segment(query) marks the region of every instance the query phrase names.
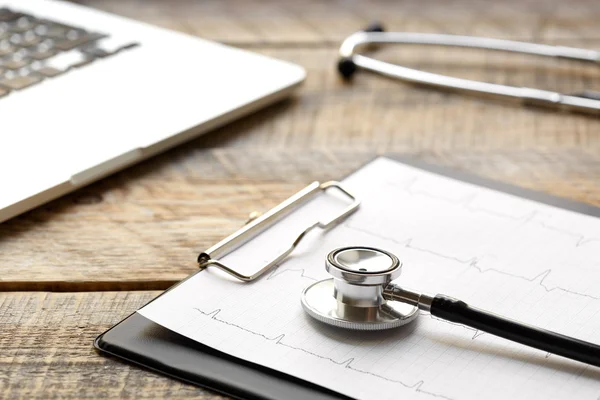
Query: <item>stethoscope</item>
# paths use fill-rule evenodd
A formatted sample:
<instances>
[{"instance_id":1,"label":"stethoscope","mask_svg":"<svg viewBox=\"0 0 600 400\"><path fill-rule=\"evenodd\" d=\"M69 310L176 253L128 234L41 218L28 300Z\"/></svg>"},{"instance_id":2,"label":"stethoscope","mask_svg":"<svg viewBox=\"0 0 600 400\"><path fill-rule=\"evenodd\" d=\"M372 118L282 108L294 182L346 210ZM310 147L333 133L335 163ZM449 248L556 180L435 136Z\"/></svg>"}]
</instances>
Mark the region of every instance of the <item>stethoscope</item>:
<instances>
[{"instance_id":1,"label":"stethoscope","mask_svg":"<svg viewBox=\"0 0 600 400\"><path fill-rule=\"evenodd\" d=\"M600 92L588 90L575 94L565 94L532 88L508 86L446 76L409 68L375 59L359 53L360 49L382 44L415 44L462 47L493 50L569 59L600 64L600 52L593 50L487 38L455 35L405 32L385 32L380 24L374 24L365 30L354 33L345 39L339 50L338 72L348 81L359 68L390 77L447 90L458 91L489 97L498 97L529 105L550 107L564 110L600 114Z\"/></svg>"},{"instance_id":2,"label":"stethoscope","mask_svg":"<svg viewBox=\"0 0 600 400\"><path fill-rule=\"evenodd\" d=\"M466 326L525 345L568 358L596 366L600 366L600 346L554 332L518 322L471 306L460 300L440 294L432 296L404 288L392 281L400 276L402 264L397 257L386 251L374 248L357 246L340 248L329 253L326 258L325 268L333 278L314 283L305 288L302 293L302 306L311 317L326 324L341 328L368 331L384 330L399 327L414 321L422 309L437 318Z\"/></svg>"}]
</instances>

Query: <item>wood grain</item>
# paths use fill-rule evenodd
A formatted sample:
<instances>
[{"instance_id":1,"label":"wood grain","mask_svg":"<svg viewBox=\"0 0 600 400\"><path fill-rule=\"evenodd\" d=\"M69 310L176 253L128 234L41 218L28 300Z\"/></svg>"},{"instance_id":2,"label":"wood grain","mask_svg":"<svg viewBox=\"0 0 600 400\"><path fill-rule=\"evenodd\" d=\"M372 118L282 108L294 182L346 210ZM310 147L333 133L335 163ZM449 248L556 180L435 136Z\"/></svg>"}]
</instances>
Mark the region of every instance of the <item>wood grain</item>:
<instances>
[{"instance_id":1,"label":"wood grain","mask_svg":"<svg viewBox=\"0 0 600 400\"><path fill-rule=\"evenodd\" d=\"M347 35L362 28L372 21L382 21L392 30L451 33L531 40L546 40L568 38L597 39L599 28L597 22L600 15L600 3L591 0L565 2L537 0L496 2L492 5L486 1L462 0L454 1L436 0L426 2L378 0L368 2L337 0L332 1L310 0L300 2L271 0L261 1L238 1L152 0L136 1L124 2L117 0L84 0L78 2L104 10L172 29L239 46L307 44L337 44Z\"/></svg>"},{"instance_id":2,"label":"wood grain","mask_svg":"<svg viewBox=\"0 0 600 400\"><path fill-rule=\"evenodd\" d=\"M158 1L130 2L94 0L85 4L176 29L246 46L261 53L301 64L309 71L306 83L294 97L62 199L0 225L0 290L49 290L53 291L163 289L194 271L196 254L242 225L250 211L268 209L313 180L338 179L378 154L387 152L408 155L580 200L595 202L599 198L598 171L600 140L600 119L583 115L552 112L431 90L361 72L351 85L342 83L334 68L339 41L349 32L378 16L403 29L542 39L568 45L600 46L600 27L589 23L591 16L600 15L600 7L591 1L566 7L557 2L517 2L489 7L471 1L433 2L425 8L406 2L333 2L285 3L233 1L227 2ZM518 86L531 85L570 92L592 87L600 76L597 67L558 60L540 60L497 53L403 47L379 49L379 57L434 72ZM528 170L525 177L514 172Z\"/></svg>"},{"instance_id":3,"label":"wood grain","mask_svg":"<svg viewBox=\"0 0 600 400\"><path fill-rule=\"evenodd\" d=\"M366 2L348 0L287 2L271 0L230 1L160 0L80 0L79 3L175 30L212 39L303 65L309 71L306 83L294 97L0 225L0 292L0 311L0 398L184 398L218 398L210 393L111 359L98 356L90 346L94 337L155 296L158 292L195 271L196 254L242 225L251 211L268 209L312 181L340 178L379 154L402 155L600 206L600 118L528 108L418 87L360 72L351 84L342 83L335 70L337 49L344 37L378 19L391 30L467 34L600 49L600 2L587 0L565 2L543 0L494 2L468 0L419 2L378 0ZM377 56L406 66L449 75L517 86L533 86L572 93L584 89L599 89L600 70L597 66L488 52L404 46L378 49Z\"/></svg>"},{"instance_id":4,"label":"wood grain","mask_svg":"<svg viewBox=\"0 0 600 400\"><path fill-rule=\"evenodd\" d=\"M327 150L303 152L295 149L258 152L249 158L244 149L193 149L193 143L135 167L0 226L0 257L4 273L0 282L0 290L50 290L54 291L164 289L194 271L197 254L242 225L250 212L267 210L312 181L341 178L378 154L377 150ZM413 155L431 163L452 167L510 183L600 205L600 158L595 150L565 149L557 152L524 150L397 153L383 153L393 155Z\"/></svg>"},{"instance_id":5,"label":"wood grain","mask_svg":"<svg viewBox=\"0 0 600 400\"><path fill-rule=\"evenodd\" d=\"M95 337L157 295L158 292L131 292L75 293L0 293L0 395L2 399L21 398L70 398L75 399L112 398L116 397L139 399L178 398L217 399L221 397L201 389L110 358L98 356L92 345Z\"/></svg>"},{"instance_id":6,"label":"wood grain","mask_svg":"<svg viewBox=\"0 0 600 400\"><path fill-rule=\"evenodd\" d=\"M600 119L574 114L563 114L487 101L410 86L366 74L359 75L351 86L340 82L332 67L336 51L320 49L298 50L263 49L263 53L301 63L309 69L308 81L296 96L181 147L0 226L0 265L4 266L0 280L0 290L113 290L164 289L194 271L197 254L242 225L250 211L268 209L312 181L340 178L378 154L389 152L427 158L433 163L443 163L498 179L587 201L598 198L598 169L600 142ZM543 86L558 86L565 91L575 91L600 73L585 67L572 70L570 64L558 63L558 71L534 69L527 60L513 59L522 69L491 56L470 59L470 66L460 67L460 53L447 55L447 64L436 65L427 54L420 56L412 49L403 53L416 67L518 85L534 82ZM527 181L511 173L524 168L523 163L550 182ZM574 181L565 179L565 175L576 174L578 192L573 192ZM555 81L556 76L567 78Z\"/></svg>"}]
</instances>

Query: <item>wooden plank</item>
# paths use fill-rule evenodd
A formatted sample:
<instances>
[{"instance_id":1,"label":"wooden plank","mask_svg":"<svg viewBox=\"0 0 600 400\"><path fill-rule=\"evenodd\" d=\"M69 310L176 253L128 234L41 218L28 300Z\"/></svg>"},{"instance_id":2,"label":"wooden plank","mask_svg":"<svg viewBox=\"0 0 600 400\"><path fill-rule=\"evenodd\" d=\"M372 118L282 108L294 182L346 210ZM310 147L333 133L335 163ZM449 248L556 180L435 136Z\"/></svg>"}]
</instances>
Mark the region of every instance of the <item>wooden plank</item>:
<instances>
[{"instance_id":1,"label":"wooden plank","mask_svg":"<svg viewBox=\"0 0 600 400\"><path fill-rule=\"evenodd\" d=\"M341 178L377 154L376 149L303 151L298 149L259 151L249 156L246 149L207 150L196 146L198 141L121 173L34 211L0 225L0 262L3 271L0 283L1 290L48 290L63 291L165 288L196 270L195 259L198 253L241 226L251 211L268 209L312 181ZM600 157L596 151L580 149L552 151L517 150L436 152L428 151L397 153L413 155L435 164L450 166L519 185L600 205Z\"/></svg>"},{"instance_id":2,"label":"wooden plank","mask_svg":"<svg viewBox=\"0 0 600 400\"><path fill-rule=\"evenodd\" d=\"M172 2L161 0L143 0L123 2L118 0L85 0L80 2L90 6L154 24L215 40L242 46L296 44L310 45L319 44L336 44L352 32L362 29L372 21L383 21L390 30L447 33L542 41L561 39L600 39L600 28L597 23L600 18L600 3L589 0L564 2L543 0L495 2L464 0L453 1L437 0L424 3L408 1L389 1L381 0L365 2L308 0L299 2L270 0L264 1L209 1L179 0L174 7Z\"/></svg>"},{"instance_id":3,"label":"wooden plank","mask_svg":"<svg viewBox=\"0 0 600 400\"><path fill-rule=\"evenodd\" d=\"M0 398L75 398L134 398L138 399L175 398L217 399L222 398L210 392L163 376L111 358L100 356L92 347L94 338L157 295L157 292L112 292L81 294L39 293L0 293L0 385Z\"/></svg>"},{"instance_id":4,"label":"wooden plank","mask_svg":"<svg viewBox=\"0 0 600 400\"><path fill-rule=\"evenodd\" d=\"M342 177L376 155L387 152L418 157L423 160L561 196L600 205L600 119L591 117L530 109L429 90L361 73L350 86L340 82L334 67L340 40L374 20L380 20L393 30L465 34L536 41L600 49L600 3L592 1L545 1L475 2L471 0L418 2L377 0L368 2L311 0L299 2L237 1L81 0L84 4L169 28L247 48L306 66L310 76L296 97L106 179L27 214L0 225L0 290L94 291L99 290L163 289L194 271L196 254L240 226L250 211L268 209L309 182ZM217 398L210 393L114 360L98 356L90 346L94 337L157 295L157 291L86 293L0 293L0 398L99 398L114 397L155 398ZM569 92L594 87L600 73L594 68L570 63L465 51L403 47L380 49L378 56L414 68L516 86L536 86Z\"/></svg>"},{"instance_id":5,"label":"wooden plank","mask_svg":"<svg viewBox=\"0 0 600 400\"><path fill-rule=\"evenodd\" d=\"M533 109L413 86L360 72L351 85L341 82L335 70L336 46L290 48L264 45L253 50L301 64L308 69L308 80L296 96L165 154L0 226L0 290L107 290L164 289L195 270L195 255L242 225L251 210L266 210L313 180L335 179L343 176L377 154L388 152L411 155L525 186L594 203L598 202L598 169L600 142L600 119L588 116ZM380 57L409 66L439 73L518 86L532 85L569 92L592 87L600 74L597 68L554 59L540 64L530 58L459 50L429 51L408 46L401 49L387 48L379 50ZM198 12L206 18L219 15L242 27L253 14L263 17L272 3L262 3L251 11L245 2L182 2L162 13L168 2L152 2L147 4L108 1L90 4L177 21L179 17L193 20ZM334 29L339 14L326 11L338 3L318 3L314 11L286 3L275 7L277 13L289 13L324 29ZM390 14L406 8L403 18L416 14L437 19L438 9L430 15L408 3L391 4ZM457 15L479 16L480 6L449 11L448 24L465 24ZM584 36L569 39L561 35L553 37L566 45L581 45ZM498 16L513 14L510 7L499 6ZM576 3L568 18L581 18ZM590 39L586 43L600 48L600 39ZM374 3L374 10L384 10L384 3ZM331 28L323 19L331 13ZM516 3L515 11L530 6ZM349 22L352 13L341 10ZM348 11L359 6L352 2ZM543 5L541 13L551 12ZM592 16L596 6L589 6Z\"/></svg>"}]
</instances>

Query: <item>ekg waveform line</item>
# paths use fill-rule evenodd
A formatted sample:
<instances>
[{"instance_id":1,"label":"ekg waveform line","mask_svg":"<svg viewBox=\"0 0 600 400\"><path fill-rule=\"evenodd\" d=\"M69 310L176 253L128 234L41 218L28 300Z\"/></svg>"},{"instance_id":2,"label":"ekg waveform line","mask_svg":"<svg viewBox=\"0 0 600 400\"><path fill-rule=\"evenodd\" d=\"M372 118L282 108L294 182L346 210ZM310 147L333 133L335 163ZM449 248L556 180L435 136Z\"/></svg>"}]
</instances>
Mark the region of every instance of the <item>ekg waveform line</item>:
<instances>
[{"instance_id":1,"label":"ekg waveform line","mask_svg":"<svg viewBox=\"0 0 600 400\"><path fill-rule=\"evenodd\" d=\"M412 196L423 196L455 205L461 206L472 212L479 212L491 215L496 217L514 220L517 221L521 220L528 221L540 213L535 211L519 216L515 216L510 214L502 213L484 208L474 206L473 203L479 195L478 193L471 193L461 198L455 199L445 197L421 190L416 190L412 188L420 179L418 176L413 179L408 181L408 183L402 186L396 184L392 182L387 182L387 184L403 191L404 191Z\"/></svg>"},{"instance_id":2,"label":"ekg waveform line","mask_svg":"<svg viewBox=\"0 0 600 400\"><path fill-rule=\"evenodd\" d=\"M473 341L479 337L487 333L485 332L480 330L472 327L466 326L462 324L456 323L439 318L432 315L432 314L420 311L419 315L429 316L430 319L438 321L442 323L444 323L462 328L473 332L473 334L471 338Z\"/></svg>"},{"instance_id":3,"label":"ekg waveform line","mask_svg":"<svg viewBox=\"0 0 600 400\"><path fill-rule=\"evenodd\" d=\"M455 400L445 395L422 389L426 381L420 380L413 384L409 384L403 381L397 379L393 379L385 376L358 368L353 365L355 358L353 357L339 361L330 357L325 356L300 347L287 344L283 340L287 334L280 334L270 337L260 332L254 331L243 326L217 317L221 313L222 309L216 309L210 312L206 312L196 307L192 308L204 316L210 317L213 321L233 327L245 332L262 338L277 345L301 352L330 362L336 365L349 369L358 373L367 375L393 383L398 384L408 389L413 389L415 392L424 394L436 398L450 400ZM286 269L281 269L278 264L275 269L267 276L266 280L272 280L290 273L296 273L297 277L315 281L319 280L306 274L306 270L302 268ZM429 313L420 312L420 315L427 316L433 320L459 327L474 332L470 339L475 340L486 333L477 329L448 321L435 317ZM551 355L547 352L546 359Z\"/></svg>"},{"instance_id":4,"label":"ekg waveform line","mask_svg":"<svg viewBox=\"0 0 600 400\"><path fill-rule=\"evenodd\" d=\"M427 316L432 319L443 323L460 327L466 330L472 331L473 333L471 340L474 340L482 336L487 333L478 329L466 326L462 324L456 323L435 317L429 313L420 311L420 315ZM308 279L314 281L318 281L318 279L305 275L305 269L283 269L280 271L278 265L277 268L265 279L272 280L286 273L290 272L294 272L299 273L298 277ZM531 279L520 277L528 281L533 281L540 276ZM504 274L510 276L512 275L507 274L502 271L493 271ZM550 357L552 353L546 353L546 358ZM488 271L480 271L478 272L484 273ZM599 298L592 298L598 300Z\"/></svg>"},{"instance_id":5,"label":"ekg waveform line","mask_svg":"<svg viewBox=\"0 0 600 400\"><path fill-rule=\"evenodd\" d=\"M505 276L530 282L538 281L539 286L543 288L546 292L559 291L573 295L584 297L595 300L600 300L600 296L593 295L568 289L560 286L549 286L544 282L552 272L552 269L545 270L533 277L529 277L521 275L514 274L493 268L483 268L477 264L481 262L481 257L472 257L463 259L438 252L428 249L417 247L412 244L413 238L399 240L381 235L363 228L359 228L348 223L344 225L348 229L353 230L373 236L383 240L389 241L401 246L408 248L415 251L430 254L434 256L458 263L466 265L482 274L489 273L497 273Z\"/></svg>"},{"instance_id":6,"label":"ekg waveform line","mask_svg":"<svg viewBox=\"0 0 600 400\"><path fill-rule=\"evenodd\" d=\"M587 237L578 233L559 228L551 226L543 222L533 221L537 224L541 225L546 229L554 231L570 236L577 238L575 245L575 247L580 247L586 244L595 242L600 243L600 239L592 237Z\"/></svg>"},{"instance_id":7,"label":"ekg waveform line","mask_svg":"<svg viewBox=\"0 0 600 400\"><path fill-rule=\"evenodd\" d=\"M338 360L309 350L298 346L294 346L285 342L286 334L277 334L270 336L250 329L218 317L223 309L218 309L208 312L195 308L198 313L209 318L218 323L224 324L261 338L274 344L330 362L334 365L390 382L429 396L442 399L453 400L452 398L440 393L431 392L425 389L425 380L420 380L412 384L400 380L391 378L372 372L354 366L355 357ZM572 290L558 286L551 286L544 283L553 270L548 269L531 277L514 274L493 268L484 268L479 265L483 257L461 258L413 245L413 238L399 240L381 235L363 228L356 227L347 223L343 225L349 229L358 231L397 244L415 251L425 253L467 266L482 274L493 273L528 282L535 282L547 292L558 291L599 301L600 297ZM551 226L543 222L533 220L541 214L537 210L517 216L491 210L473 205L478 196L477 192L459 199L451 199L438 196L434 194L413 189L419 178L411 180L403 189L411 196L424 196L463 207L471 212L483 213L495 217L528 223L535 223L547 229L573 237L576 241L574 247L579 247L592 242L600 242L600 239L586 236L578 233ZM319 280L306 274L306 270L302 268L284 269L278 267L267 276L265 280L274 280L279 277L295 273L297 277L314 281ZM486 333L477 329L437 318L428 313L419 312L423 316L427 316L433 320L458 327L473 332L469 339L474 341ZM546 353L545 358L551 357L551 353ZM396 187L393 183L388 183Z\"/></svg>"},{"instance_id":8,"label":"ekg waveform line","mask_svg":"<svg viewBox=\"0 0 600 400\"><path fill-rule=\"evenodd\" d=\"M304 273L306 273L305 269L302 268L298 269L279 269L280 265L276 265L274 269L268 276L265 280L270 280L274 279L279 276L289 272L299 272L301 278L305 278L311 280L316 281L319 279L309 276L308 276Z\"/></svg>"},{"instance_id":9,"label":"ekg waveform line","mask_svg":"<svg viewBox=\"0 0 600 400\"><path fill-rule=\"evenodd\" d=\"M423 389L425 381L420 380L413 384L409 384L403 381L386 377L372 372L363 370L353 366L355 358L353 357L339 361L334 359L306 349L284 343L283 340L287 334L281 334L270 337L264 334L226 320L217 317L222 309L216 309L210 312L206 312L198 308L192 308L202 315L210 318L216 322L233 327L250 334L256 336L280 346L293 350L298 351L317 358L328 361L336 365L356 372L362 374L368 375L393 383L398 384L408 389L413 389L415 392L441 399L452 400L456 400L450 397Z\"/></svg>"},{"instance_id":10,"label":"ekg waveform line","mask_svg":"<svg viewBox=\"0 0 600 400\"><path fill-rule=\"evenodd\" d=\"M590 243L600 243L600 238L588 237L579 233L552 226L540 221L532 220L541 213L537 210L518 216L503 213L480 207L473 206L473 203L480 193L472 193L461 198L457 199L452 199L421 190L416 190L412 187L421 179L418 177L410 178L403 186L393 182L386 182L388 185L405 192L412 196L422 196L445 202L451 204L460 206L472 212L478 212L488 214L496 217L518 221L533 223L541 226L546 229L576 238L575 247L580 247Z\"/></svg>"}]
</instances>

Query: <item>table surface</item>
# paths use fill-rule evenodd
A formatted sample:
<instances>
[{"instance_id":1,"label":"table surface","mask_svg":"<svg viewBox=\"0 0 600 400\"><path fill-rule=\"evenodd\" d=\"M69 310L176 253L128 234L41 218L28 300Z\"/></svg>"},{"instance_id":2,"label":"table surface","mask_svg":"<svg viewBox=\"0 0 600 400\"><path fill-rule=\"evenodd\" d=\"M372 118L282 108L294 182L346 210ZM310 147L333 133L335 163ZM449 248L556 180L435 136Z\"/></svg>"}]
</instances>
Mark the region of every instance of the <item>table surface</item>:
<instances>
[{"instance_id":1,"label":"table surface","mask_svg":"<svg viewBox=\"0 0 600 400\"><path fill-rule=\"evenodd\" d=\"M306 68L309 76L300 91L289 99L0 225L0 397L93 397L172 398L189 397L216 399L218 395L97 354L92 347L94 337L196 269L196 254L242 225L251 211L268 209L312 181L340 178L380 153L401 154L559 196L600 205L600 118L528 108L409 85L361 72L350 86L340 81L335 70L337 48L343 38L374 20L384 21L390 30L467 34L600 49L600 1L531 1L487 2L438 0L425 3L406 1L323 1L281 2L268 0L234 1L84 0L81 4L298 63ZM598 88L598 66L496 53L405 46L378 50L383 58L428 71L517 86L534 86L567 92Z\"/></svg>"}]
</instances>

